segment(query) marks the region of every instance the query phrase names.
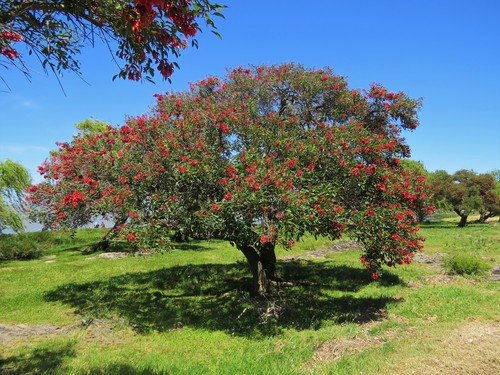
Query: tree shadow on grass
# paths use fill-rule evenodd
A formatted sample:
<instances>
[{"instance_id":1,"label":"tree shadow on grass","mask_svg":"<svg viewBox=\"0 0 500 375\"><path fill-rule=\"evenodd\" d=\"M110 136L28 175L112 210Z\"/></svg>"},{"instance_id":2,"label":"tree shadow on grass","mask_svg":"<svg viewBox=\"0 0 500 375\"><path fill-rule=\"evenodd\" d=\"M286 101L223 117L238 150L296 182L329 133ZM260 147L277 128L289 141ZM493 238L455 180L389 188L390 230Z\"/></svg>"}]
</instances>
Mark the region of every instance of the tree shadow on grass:
<instances>
[{"instance_id":1,"label":"tree shadow on grass","mask_svg":"<svg viewBox=\"0 0 500 375\"><path fill-rule=\"evenodd\" d=\"M144 273L131 273L85 284L67 284L47 293L44 298L48 301L59 301L69 305L87 319L117 317L124 319L139 332L147 332L153 330L163 331L186 326L212 330L220 330L242 336L269 335L279 333L283 328L302 329L318 329L324 321L345 322L362 322L378 318L389 303L397 302L395 298L356 296L352 294L373 282L367 272L358 268L322 262L301 261L280 263L279 268L282 275L293 281L293 285L281 286L269 297L250 297L249 292L251 285L246 264L210 264L177 266ZM395 274L386 273L382 279L385 286L404 284Z\"/></svg>"},{"instance_id":2,"label":"tree shadow on grass","mask_svg":"<svg viewBox=\"0 0 500 375\"><path fill-rule=\"evenodd\" d=\"M44 374L51 374L58 373L58 371L62 370L64 363L68 357L73 357L76 353L73 344L65 344L50 348L36 348L20 355L4 358L0 358L0 373L6 375Z\"/></svg>"},{"instance_id":3,"label":"tree shadow on grass","mask_svg":"<svg viewBox=\"0 0 500 375\"><path fill-rule=\"evenodd\" d=\"M176 250L191 251L205 251L212 250L214 249L208 246L194 243L190 242L191 243L178 243L178 242L172 244L172 249Z\"/></svg>"}]
</instances>

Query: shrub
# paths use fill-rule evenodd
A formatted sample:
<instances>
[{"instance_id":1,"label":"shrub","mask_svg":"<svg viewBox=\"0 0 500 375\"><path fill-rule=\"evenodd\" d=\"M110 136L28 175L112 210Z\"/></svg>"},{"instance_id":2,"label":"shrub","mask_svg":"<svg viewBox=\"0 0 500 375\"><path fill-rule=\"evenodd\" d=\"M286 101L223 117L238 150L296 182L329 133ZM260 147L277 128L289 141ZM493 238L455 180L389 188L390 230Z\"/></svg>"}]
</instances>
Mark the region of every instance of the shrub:
<instances>
[{"instance_id":1,"label":"shrub","mask_svg":"<svg viewBox=\"0 0 500 375\"><path fill-rule=\"evenodd\" d=\"M0 235L0 261L18 259L22 260L33 259L39 258L43 252L38 243L28 236L23 234L21 235Z\"/></svg>"},{"instance_id":2,"label":"shrub","mask_svg":"<svg viewBox=\"0 0 500 375\"><path fill-rule=\"evenodd\" d=\"M450 257L445 260L445 267L450 274L465 276L481 276L485 274L489 269L489 265L479 258L471 255L463 254L459 254Z\"/></svg>"}]
</instances>

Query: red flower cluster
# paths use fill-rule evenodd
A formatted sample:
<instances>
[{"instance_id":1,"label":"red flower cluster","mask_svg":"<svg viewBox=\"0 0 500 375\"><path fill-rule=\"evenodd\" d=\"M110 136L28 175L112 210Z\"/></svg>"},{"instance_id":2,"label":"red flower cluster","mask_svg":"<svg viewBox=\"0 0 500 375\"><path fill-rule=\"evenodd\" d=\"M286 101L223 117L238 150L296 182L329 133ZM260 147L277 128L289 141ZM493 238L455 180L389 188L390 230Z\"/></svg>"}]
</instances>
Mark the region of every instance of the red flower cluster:
<instances>
[{"instance_id":1,"label":"red flower cluster","mask_svg":"<svg viewBox=\"0 0 500 375\"><path fill-rule=\"evenodd\" d=\"M71 193L66 195L63 200L63 204L66 205L70 205L75 208L80 204L80 203L85 201L85 195L79 191L75 191Z\"/></svg>"},{"instance_id":2,"label":"red flower cluster","mask_svg":"<svg viewBox=\"0 0 500 375\"><path fill-rule=\"evenodd\" d=\"M0 55L3 55L12 60L13 60L19 57L19 52L11 47L11 43L16 42L22 41L23 39L22 35L14 31L9 30L5 30L0 33Z\"/></svg>"}]
</instances>

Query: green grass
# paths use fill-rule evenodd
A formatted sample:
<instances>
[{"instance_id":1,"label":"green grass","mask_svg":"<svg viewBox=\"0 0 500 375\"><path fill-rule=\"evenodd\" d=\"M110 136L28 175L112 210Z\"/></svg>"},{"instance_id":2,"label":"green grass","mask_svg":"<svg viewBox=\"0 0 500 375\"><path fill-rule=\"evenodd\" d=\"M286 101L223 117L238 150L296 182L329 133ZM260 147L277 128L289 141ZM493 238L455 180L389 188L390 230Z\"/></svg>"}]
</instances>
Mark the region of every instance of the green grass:
<instances>
[{"instance_id":1,"label":"green grass","mask_svg":"<svg viewBox=\"0 0 500 375\"><path fill-rule=\"evenodd\" d=\"M283 278L296 281L293 286L282 286L270 299L256 299L249 296L250 279L243 256L227 243L218 241L200 241L182 245L166 254L118 259L105 259L81 252L103 235L101 230L84 230L71 237L66 233L50 234L53 245L40 260L0 262L0 324L71 326L67 333L53 336L30 337L0 344L0 369L9 374L41 373L54 374L303 374L401 373L405 359L410 358L416 363L432 356L442 339L466 324L495 324L498 320L498 284L486 278L471 279L455 276L442 282L442 271L421 263L385 270L380 280L373 281L359 262L360 252L356 250L331 253L324 259L307 258L304 254L313 249L328 246L328 240L307 238L289 252L279 248L278 256L292 255L295 260L279 260L278 269ZM423 225L422 234L426 237L425 252L430 255L437 253L473 255L491 267L499 263L500 226L496 223L456 228L455 223L441 222ZM332 339L346 344L347 348L339 360L317 360L322 345ZM366 342L357 349L349 346L351 342Z\"/></svg>"},{"instance_id":2,"label":"green grass","mask_svg":"<svg viewBox=\"0 0 500 375\"><path fill-rule=\"evenodd\" d=\"M476 256L471 255L467 254L455 254L446 258L444 264L446 269L449 274L465 276L484 276L490 269L489 264L485 262Z\"/></svg>"}]
</instances>

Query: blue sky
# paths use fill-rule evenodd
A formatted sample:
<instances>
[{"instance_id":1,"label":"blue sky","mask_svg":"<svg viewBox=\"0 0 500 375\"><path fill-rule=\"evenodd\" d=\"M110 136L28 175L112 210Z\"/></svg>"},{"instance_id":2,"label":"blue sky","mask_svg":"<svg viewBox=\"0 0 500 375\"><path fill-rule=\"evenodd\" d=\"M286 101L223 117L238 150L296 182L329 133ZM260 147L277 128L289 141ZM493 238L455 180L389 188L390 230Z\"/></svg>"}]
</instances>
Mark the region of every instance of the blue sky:
<instances>
[{"instance_id":1,"label":"blue sky","mask_svg":"<svg viewBox=\"0 0 500 375\"><path fill-rule=\"evenodd\" d=\"M392 90L405 92L411 96L423 98L423 107L419 115L421 126L414 132L405 134L412 150L412 157L423 162L429 170L444 169L451 172L463 168L484 172L500 168L500 1L393 0L253 1L221 1L229 6L224 12L227 19L218 21L222 41L207 31L199 37L200 48L187 50L180 60L181 70L174 72L172 84L158 80L157 84L116 81L110 81L117 69L105 47L86 48L81 55L82 72L87 84L72 73L66 73L61 79L66 95L61 90L54 76L44 76L39 65L31 62L32 78L31 83L15 70L0 70L0 74L11 87L0 86L0 160L10 158L27 166L37 182L36 168L46 157L57 141L70 140L77 122L92 117L118 125L127 117L145 113L153 103L153 94L187 89L187 84L211 75L225 75L226 69L241 65L275 64L293 61L309 67L332 67L336 73L346 76L352 88L366 88L373 82L381 83Z\"/></svg>"}]
</instances>

